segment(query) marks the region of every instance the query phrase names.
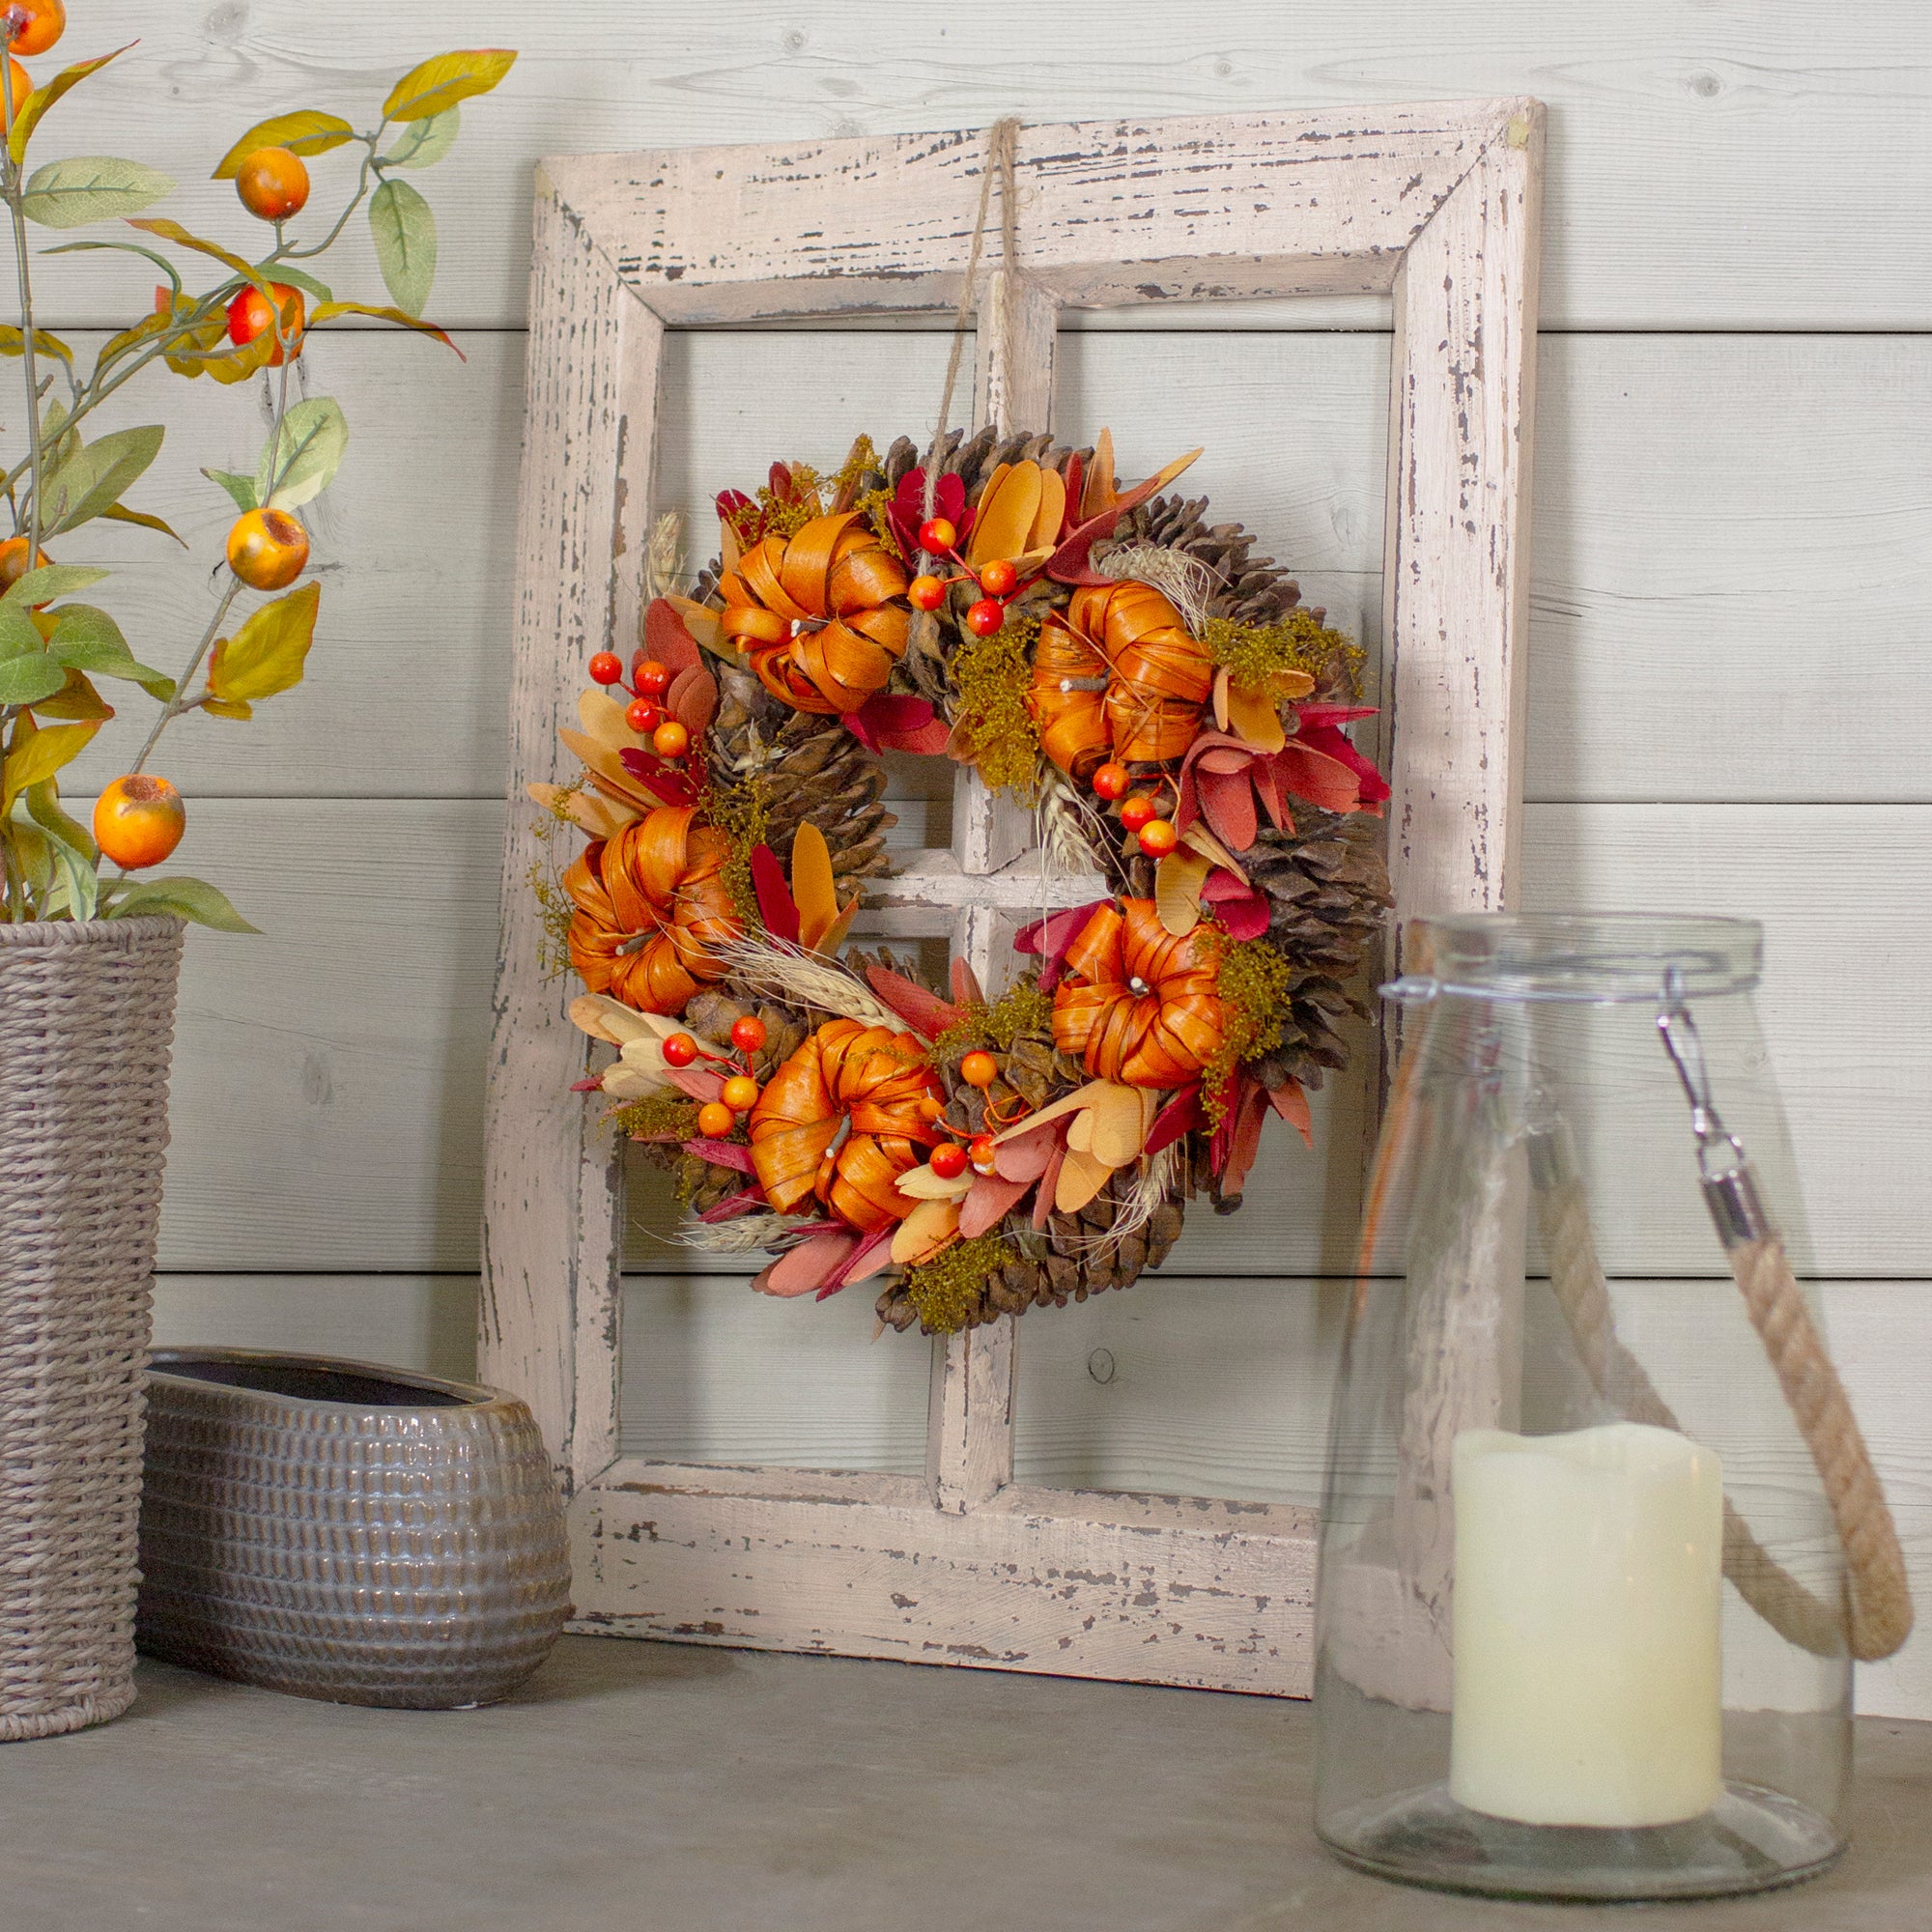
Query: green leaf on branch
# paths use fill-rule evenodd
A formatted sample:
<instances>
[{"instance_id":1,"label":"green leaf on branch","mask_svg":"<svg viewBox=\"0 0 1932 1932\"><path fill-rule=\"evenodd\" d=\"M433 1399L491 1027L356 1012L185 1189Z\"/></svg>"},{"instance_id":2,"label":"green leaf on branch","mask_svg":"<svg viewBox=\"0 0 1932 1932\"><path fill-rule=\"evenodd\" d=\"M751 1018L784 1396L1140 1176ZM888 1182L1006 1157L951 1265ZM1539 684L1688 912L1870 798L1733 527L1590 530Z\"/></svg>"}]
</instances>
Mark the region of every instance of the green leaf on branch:
<instances>
[{"instance_id":1,"label":"green leaf on branch","mask_svg":"<svg viewBox=\"0 0 1932 1932\"><path fill-rule=\"evenodd\" d=\"M34 332L34 346L37 354L52 355L71 367L74 355L71 348L50 332L37 327ZM24 355L24 338L21 328L11 325L0 325L0 354L15 358Z\"/></svg>"},{"instance_id":2,"label":"green leaf on branch","mask_svg":"<svg viewBox=\"0 0 1932 1932\"><path fill-rule=\"evenodd\" d=\"M368 216L380 270L386 287L400 308L411 316L419 316L433 285L437 263L437 236L435 218L425 198L408 183L385 180L372 195Z\"/></svg>"},{"instance_id":3,"label":"green leaf on branch","mask_svg":"<svg viewBox=\"0 0 1932 1932\"><path fill-rule=\"evenodd\" d=\"M129 216L172 192L175 182L143 164L109 156L81 156L43 165L28 180L22 204L24 215L45 227L65 229L118 216Z\"/></svg>"},{"instance_id":4,"label":"green leaf on branch","mask_svg":"<svg viewBox=\"0 0 1932 1932\"><path fill-rule=\"evenodd\" d=\"M28 605L0 602L0 662L29 653L37 653L44 648L44 640Z\"/></svg>"},{"instance_id":5,"label":"green leaf on branch","mask_svg":"<svg viewBox=\"0 0 1932 1932\"><path fill-rule=\"evenodd\" d=\"M327 489L338 470L349 441L349 428L339 405L331 398L314 398L289 407L276 436L264 451L252 485L259 503L281 509L293 509L308 502Z\"/></svg>"},{"instance_id":6,"label":"green leaf on branch","mask_svg":"<svg viewBox=\"0 0 1932 1932\"><path fill-rule=\"evenodd\" d=\"M281 148L303 157L327 152L354 139L356 132L351 124L337 116L317 110L302 110L268 119L249 129L223 157L211 178L218 181L236 178L247 156L264 148Z\"/></svg>"},{"instance_id":7,"label":"green leaf on branch","mask_svg":"<svg viewBox=\"0 0 1932 1932\"><path fill-rule=\"evenodd\" d=\"M186 541L162 519L154 515L132 510L121 504L115 504L102 513L105 519L136 526L154 530L169 537L185 548L188 548Z\"/></svg>"},{"instance_id":8,"label":"green leaf on branch","mask_svg":"<svg viewBox=\"0 0 1932 1932\"><path fill-rule=\"evenodd\" d=\"M305 659L312 642L320 596L321 584L312 582L255 611L233 639L216 642L207 677L209 693L223 703L259 700L292 689L301 681Z\"/></svg>"},{"instance_id":9,"label":"green leaf on branch","mask_svg":"<svg viewBox=\"0 0 1932 1932\"><path fill-rule=\"evenodd\" d=\"M384 120L403 122L420 121L441 114L464 99L491 91L508 74L518 56L513 50L478 49L447 53L426 61L400 79L384 104Z\"/></svg>"},{"instance_id":10,"label":"green leaf on branch","mask_svg":"<svg viewBox=\"0 0 1932 1932\"><path fill-rule=\"evenodd\" d=\"M319 306L310 316L310 327L316 327L341 315L354 313L380 319L431 336L444 344L466 361L468 357L444 329L398 308L354 302L329 301Z\"/></svg>"},{"instance_id":11,"label":"green leaf on branch","mask_svg":"<svg viewBox=\"0 0 1932 1932\"><path fill-rule=\"evenodd\" d=\"M17 724L13 746L0 769L0 815L11 815L15 801L27 788L48 779L78 755L99 728L99 721L55 725L32 731L22 739ZM13 667L0 667L1 673Z\"/></svg>"},{"instance_id":12,"label":"green leaf on branch","mask_svg":"<svg viewBox=\"0 0 1932 1932\"><path fill-rule=\"evenodd\" d=\"M41 512L43 531L49 537L76 527L104 513L152 464L161 447L165 432L157 425L111 433L78 449L48 477L42 491Z\"/></svg>"},{"instance_id":13,"label":"green leaf on branch","mask_svg":"<svg viewBox=\"0 0 1932 1932\"><path fill-rule=\"evenodd\" d=\"M172 914L221 931L255 934L261 930L243 920L220 890L200 880L179 875L138 881L116 895L104 918L121 919Z\"/></svg>"},{"instance_id":14,"label":"green leaf on branch","mask_svg":"<svg viewBox=\"0 0 1932 1932\"><path fill-rule=\"evenodd\" d=\"M331 290L314 276L286 263L273 264L272 270L265 269L258 271L264 273L272 273L274 279L301 289L320 302L327 302L333 299Z\"/></svg>"},{"instance_id":15,"label":"green leaf on branch","mask_svg":"<svg viewBox=\"0 0 1932 1932\"><path fill-rule=\"evenodd\" d=\"M205 468L201 472L225 490L242 514L261 507L254 481L250 478L230 472Z\"/></svg>"},{"instance_id":16,"label":"green leaf on branch","mask_svg":"<svg viewBox=\"0 0 1932 1932\"><path fill-rule=\"evenodd\" d=\"M27 788L23 796L27 810L46 840L66 908L77 921L95 918L99 907L99 849L90 833L60 807L56 782L50 778ZM50 903L45 910L48 916L62 908L60 904Z\"/></svg>"},{"instance_id":17,"label":"green leaf on branch","mask_svg":"<svg viewBox=\"0 0 1932 1932\"><path fill-rule=\"evenodd\" d=\"M16 165L22 161L29 138L44 114L71 89L135 44L130 43L109 54L67 68L42 86L36 88L24 103L15 101L15 118L8 138L8 152Z\"/></svg>"},{"instance_id":18,"label":"green leaf on branch","mask_svg":"<svg viewBox=\"0 0 1932 1932\"><path fill-rule=\"evenodd\" d=\"M410 121L391 152L380 157L385 168L420 168L434 165L448 155L460 132L461 107L453 105L428 118Z\"/></svg>"},{"instance_id":19,"label":"green leaf on branch","mask_svg":"<svg viewBox=\"0 0 1932 1932\"><path fill-rule=\"evenodd\" d=\"M18 656L0 663L0 705L31 706L60 692L67 682L66 671L42 653Z\"/></svg>"},{"instance_id":20,"label":"green leaf on branch","mask_svg":"<svg viewBox=\"0 0 1932 1932\"><path fill-rule=\"evenodd\" d=\"M0 598L0 605L15 605L22 610L83 590L103 580L110 574L104 570L86 566L46 564L25 573Z\"/></svg>"},{"instance_id":21,"label":"green leaf on branch","mask_svg":"<svg viewBox=\"0 0 1932 1932\"><path fill-rule=\"evenodd\" d=\"M237 254L197 236L171 218L152 217L129 221L129 225L215 260L256 287L272 305L274 300L268 280L261 271Z\"/></svg>"},{"instance_id":22,"label":"green leaf on branch","mask_svg":"<svg viewBox=\"0 0 1932 1932\"><path fill-rule=\"evenodd\" d=\"M167 259L142 245L124 242L82 241L63 244L40 251L49 256L81 251L107 250L130 253L143 257L159 267L169 276L175 296L182 294L179 272Z\"/></svg>"},{"instance_id":23,"label":"green leaf on branch","mask_svg":"<svg viewBox=\"0 0 1932 1932\"><path fill-rule=\"evenodd\" d=\"M163 702L173 696L174 684L165 674L138 662L132 655L118 625L108 613L92 606L65 605L54 613L57 620L48 651L54 663L95 675L113 677L139 684L149 695Z\"/></svg>"}]
</instances>

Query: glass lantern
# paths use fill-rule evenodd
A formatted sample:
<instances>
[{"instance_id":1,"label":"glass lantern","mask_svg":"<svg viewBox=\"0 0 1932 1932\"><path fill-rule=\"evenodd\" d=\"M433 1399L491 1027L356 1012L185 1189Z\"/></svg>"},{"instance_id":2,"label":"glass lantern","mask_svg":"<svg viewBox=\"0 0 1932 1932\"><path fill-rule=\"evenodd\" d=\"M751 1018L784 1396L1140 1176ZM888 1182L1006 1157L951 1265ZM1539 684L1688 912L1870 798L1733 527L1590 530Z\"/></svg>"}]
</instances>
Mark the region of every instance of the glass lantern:
<instances>
[{"instance_id":1,"label":"glass lantern","mask_svg":"<svg viewBox=\"0 0 1932 1932\"><path fill-rule=\"evenodd\" d=\"M1900 1572L1886 1572L1884 1507L1801 1287L1807 1264L1789 1143L1753 1007L1762 931L1753 922L1688 918L1474 916L1415 923L1405 977L1389 988L1404 1037L1370 1198L1331 1429L1317 1609L1318 1833L1345 1861L1396 1880L1511 1897L1641 1899L1747 1891L1809 1876L1838 1857L1849 1774L1851 1654L1881 1655L1911 1621ZM1847 1578L1845 1531L1855 1520L1876 1556L1868 1605ZM1819 1444L1861 1464L1869 1492L1822 1479Z\"/></svg>"}]
</instances>

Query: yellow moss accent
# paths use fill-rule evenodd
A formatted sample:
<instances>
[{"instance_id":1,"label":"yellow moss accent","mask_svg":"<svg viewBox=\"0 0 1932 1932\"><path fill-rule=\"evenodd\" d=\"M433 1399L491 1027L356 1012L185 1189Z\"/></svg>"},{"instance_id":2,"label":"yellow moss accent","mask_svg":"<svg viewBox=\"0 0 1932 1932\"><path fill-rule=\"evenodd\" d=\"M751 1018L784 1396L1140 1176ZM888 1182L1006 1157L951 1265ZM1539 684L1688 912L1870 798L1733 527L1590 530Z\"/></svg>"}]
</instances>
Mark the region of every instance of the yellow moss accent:
<instances>
[{"instance_id":1,"label":"yellow moss accent","mask_svg":"<svg viewBox=\"0 0 1932 1932\"><path fill-rule=\"evenodd\" d=\"M651 1094L613 1110L608 1118L618 1130L629 1137L654 1140L660 1135L674 1134L679 1141L696 1138L697 1103L674 1090Z\"/></svg>"},{"instance_id":2,"label":"yellow moss accent","mask_svg":"<svg viewBox=\"0 0 1932 1932\"><path fill-rule=\"evenodd\" d=\"M1032 654L1040 628L1037 616L1011 614L1003 630L984 639L966 633L951 663L958 696L955 723L970 741L979 772L991 789L1009 791L1024 804L1032 805L1037 790L1039 749L1037 733L1025 700L1032 682Z\"/></svg>"},{"instance_id":3,"label":"yellow moss accent","mask_svg":"<svg viewBox=\"0 0 1932 1932\"><path fill-rule=\"evenodd\" d=\"M1203 1069L1202 1102L1211 1129L1220 1125L1225 1114L1224 1093L1228 1078L1237 1065L1263 1057L1280 1044L1283 1035L1283 1015L1293 972L1287 959L1265 937L1234 943L1209 923L1199 929L1214 952L1217 971L1216 990L1227 1011L1222 1046Z\"/></svg>"},{"instance_id":4,"label":"yellow moss accent","mask_svg":"<svg viewBox=\"0 0 1932 1932\"><path fill-rule=\"evenodd\" d=\"M541 930L538 964L547 980L564 977L572 970L568 949L568 934L577 908L563 888L561 878L568 862L561 861L553 844L562 828L578 829L565 809L566 802L586 787L586 775L562 787L547 807L534 831L541 850L526 871L526 882L538 905Z\"/></svg>"},{"instance_id":5,"label":"yellow moss accent","mask_svg":"<svg viewBox=\"0 0 1932 1932\"><path fill-rule=\"evenodd\" d=\"M857 438L833 481L833 499L835 503L851 501L856 498L858 484L865 473L881 469L880 460L869 436L862 434Z\"/></svg>"},{"instance_id":6,"label":"yellow moss accent","mask_svg":"<svg viewBox=\"0 0 1932 1932\"><path fill-rule=\"evenodd\" d=\"M1236 681L1264 687L1279 673L1301 670L1321 682L1339 673L1350 691L1354 691L1366 653L1340 631L1321 625L1309 609L1297 608L1279 622L1265 626L1242 624L1221 617L1208 618L1202 641L1211 661L1228 668Z\"/></svg>"},{"instance_id":7,"label":"yellow moss accent","mask_svg":"<svg viewBox=\"0 0 1932 1932\"><path fill-rule=\"evenodd\" d=\"M894 499L894 492L882 486L859 495L854 505L867 520L874 534L885 549L902 563L908 562L901 548L898 538L891 524L888 512Z\"/></svg>"},{"instance_id":8,"label":"yellow moss accent","mask_svg":"<svg viewBox=\"0 0 1932 1932\"><path fill-rule=\"evenodd\" d=\"M700 803L700 818L724 832L732 844L722 873L739 917L753 932L764 930L751 870L751 854L757 845L765 841L769 810L770 780L762 771L730 788L708 787Z\"/></svg>"},{"instance_id":9,"label":"yellow moss accent","mask_svg":"<svg viewBox=\"0 0 1932 1932\"><path fill-rule=\"evenodd\" d=\"M1048 1040L1052 1031L1053 1000L1037 988L1037 975L1029 975L989 1005L971 1003L963 1010L963 1018L932 1040L927 1056L935 1065L952 1063L973 1049L989 1045L1008 1052L1023 1036Z\"/></svg>"},{"instance_id":10,"label":"yellow moss accent","mask_svg":"<svg viewBox=\"0 0 1932 1932\"><path fill-rule=\"evenodd\" d=\"M951 1334L962 1331L980 1309L984 1285L1015 1256L1008 1243L996 1236L988 1235L957 1242L924 1264L910 1268L904 1277L904 1293L927 1332Z\"/></svg>"}]
</instances>

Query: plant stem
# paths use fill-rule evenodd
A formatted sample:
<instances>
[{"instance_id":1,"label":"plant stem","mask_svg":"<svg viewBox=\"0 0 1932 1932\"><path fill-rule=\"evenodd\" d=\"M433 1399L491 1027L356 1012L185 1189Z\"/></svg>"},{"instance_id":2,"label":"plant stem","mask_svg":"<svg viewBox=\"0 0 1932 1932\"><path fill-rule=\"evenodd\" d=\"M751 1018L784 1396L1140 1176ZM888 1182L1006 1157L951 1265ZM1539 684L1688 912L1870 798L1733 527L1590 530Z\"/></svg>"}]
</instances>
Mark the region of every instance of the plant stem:
<instances>
[{"instance_id":1,"label":"plant stem","mask_svg":"<svg viewBox=\"0 0 1932 1932\"><path fill-rule=\"evenodd\" d=\"M21 315L23 362L27 407L31 493L29 514L28 568L39 562L42 524L43 459L29 261L19 165L2 149L5 158L4 190L12 219ZM7 127L11 128L14 114L13 66L10 58L0 62L0 94L4 95Z\"/></svg>"},{"instance_id":2,"label":"plant stem","mask_svg":"<svg viewBox=\"0 0 1932 1932\"><path fill-rule=\"evenodd\" d=\"M325 240L310 248L284 248L279 242L270 260L286 259L292 261L311 259L325 253L336 241L367 192L369 176L382 132L380 125L374 134L356 137L364 142L368 151L364 156L355 193Z\"/></svg>"},{"instance_id":3,"label":"plant stem","mask_svg":"<svg viewBox=\"0 0 1932 1932\"><path fill-rule=\"evenodd\" d=\"M132 773L139 773L168 724L187 707L182 700L208 652L214 642L230 608L242 587L240 581L231 578L230 584L176 687L175 694L166 703L130 769Z\"/></svg>"}]
</instances>

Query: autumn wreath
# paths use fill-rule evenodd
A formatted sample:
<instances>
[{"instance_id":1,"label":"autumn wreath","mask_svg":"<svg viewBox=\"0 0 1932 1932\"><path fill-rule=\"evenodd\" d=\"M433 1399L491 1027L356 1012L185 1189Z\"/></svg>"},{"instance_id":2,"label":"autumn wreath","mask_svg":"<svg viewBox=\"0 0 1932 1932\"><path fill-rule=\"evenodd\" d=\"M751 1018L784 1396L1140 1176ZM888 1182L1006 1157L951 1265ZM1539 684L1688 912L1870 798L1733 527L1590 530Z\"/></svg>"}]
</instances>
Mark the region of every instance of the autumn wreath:
<instances>
[{"instance_id":1,"label":"autumn wreath","mask_svg":"<svg viewBox=\"0 0 1932 1932\"><path fill-rule=\"evenodd\" d=\"M532 873L558 957L585 983L572 1016L619 1056L592 1079L622 1130L678 1172L694 1244L772 1258L754 1285L772 1295L828 1294L882 1275L881 1319L940 1333L1129 1283L1172 1247L1189 1198L1236 1208L1269 1115L1311 1137L1307 1093L1348 1059L1342 1026L1389 894L1374 825L1389 788L1350 741L1360 655L1238 526L1168 490L1191 455L1122 490L1106 434L1092 450L987 431L941 442L931 489L910 439L880 455L863 437L835 475L780 463L756 493L719 496L720 555L677 595L674 523L655 532L643 640L629 660L599 652L566 744L584 767L575 782L531 792L589 845ZM941 995L905 963L845 943L872 883L887 874L884 751L950 754L1035 809L1048 865L1104 882L1090 903L1057 908L1018 932L1019 976L990 1000L961 961Z\"/></svg>"}]
</instances>

